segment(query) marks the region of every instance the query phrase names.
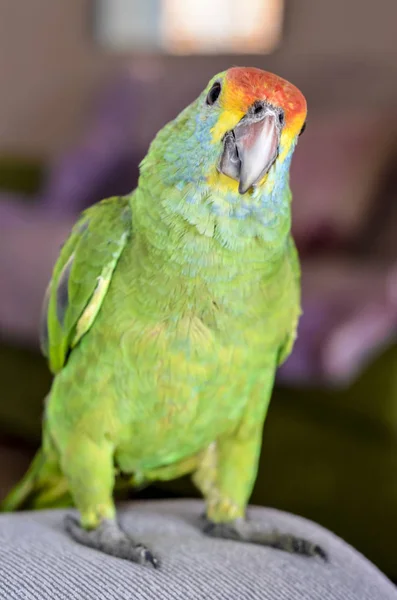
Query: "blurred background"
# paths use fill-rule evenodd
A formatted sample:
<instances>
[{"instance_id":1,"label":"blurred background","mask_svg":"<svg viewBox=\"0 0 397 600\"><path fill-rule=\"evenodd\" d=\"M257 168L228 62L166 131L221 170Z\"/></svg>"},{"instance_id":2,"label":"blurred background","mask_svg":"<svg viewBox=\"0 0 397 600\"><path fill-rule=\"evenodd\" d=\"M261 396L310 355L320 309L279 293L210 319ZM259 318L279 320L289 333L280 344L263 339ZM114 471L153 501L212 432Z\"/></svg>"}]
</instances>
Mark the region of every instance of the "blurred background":
<instances>
[{"instance_id":1,"label":"blurred background","mask_svg":"<svg viewBox=\"0 0 397 600\"><path fill-rule=\"evenodd\" d=\"M293 81L306 95L309 108L308 125L293 159L292 174L294 233L302 259L304 312L294 353L280 371L264 433L262 460L252 502L272 506L311 518L341 535L396 580L395 538L397 533L397 264L397 4L395 0L243 0L183 0L71 0L67 2L0 0L0 496L21 476L39 442L43 401L52 380L38 349L38 325L42 298L60 247L80 210L108 195L128 193L136 185L139 164L154 133L199 93L212 75L232 65L259 66ZM153 495L192 495L195 491L185 479L148 490Z\"/></svg>"}]
</instances>

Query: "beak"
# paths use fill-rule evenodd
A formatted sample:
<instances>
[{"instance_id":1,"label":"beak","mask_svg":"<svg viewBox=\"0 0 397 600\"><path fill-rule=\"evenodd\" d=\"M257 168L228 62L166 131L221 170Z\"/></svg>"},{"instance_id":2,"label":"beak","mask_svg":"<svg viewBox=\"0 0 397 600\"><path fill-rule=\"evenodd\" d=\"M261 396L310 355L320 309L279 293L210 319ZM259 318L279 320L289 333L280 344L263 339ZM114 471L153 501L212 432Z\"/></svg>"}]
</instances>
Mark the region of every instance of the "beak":
<instances>
[{"instance_id":1,"label":"beak","mask_svg":"<svg viewBox=\"0 0 397 600\"><path fill-rule=\"evenodd\" d=\"M278 113L270 106L256 103L240 121L234 129L226 133L223 141L224 146L218 169L223 174L239 181L239 193L244 194L254 185L259 182L268 171L278 156L279 143L281 128L279 124Z\"/></svg>"}]
</instances>

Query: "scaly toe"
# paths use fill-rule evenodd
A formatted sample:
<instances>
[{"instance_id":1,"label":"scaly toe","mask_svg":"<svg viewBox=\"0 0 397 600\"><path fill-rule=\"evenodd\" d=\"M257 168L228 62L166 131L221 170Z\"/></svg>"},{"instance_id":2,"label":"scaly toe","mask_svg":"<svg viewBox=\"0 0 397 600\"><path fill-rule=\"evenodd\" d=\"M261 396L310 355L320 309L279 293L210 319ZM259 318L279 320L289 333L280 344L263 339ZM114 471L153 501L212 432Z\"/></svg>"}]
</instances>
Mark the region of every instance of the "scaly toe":
<instances>
[{"instance_id":1,"label":"scaly toe","mask_svg":"<svg viewBox=\"0 0 397 600\"><path fill-rule=\"evenodd\" d=\"M143 565L150 565L157 569L160 565L158 560L148 548L142 544L136 543L120 528L116 521L110 520L103 520L96 529L87 530L82 527L77 519L68 515L65 519L65 528L70 535L76 542L115 557L127 560Z\"/></svg>"}]
</instances>

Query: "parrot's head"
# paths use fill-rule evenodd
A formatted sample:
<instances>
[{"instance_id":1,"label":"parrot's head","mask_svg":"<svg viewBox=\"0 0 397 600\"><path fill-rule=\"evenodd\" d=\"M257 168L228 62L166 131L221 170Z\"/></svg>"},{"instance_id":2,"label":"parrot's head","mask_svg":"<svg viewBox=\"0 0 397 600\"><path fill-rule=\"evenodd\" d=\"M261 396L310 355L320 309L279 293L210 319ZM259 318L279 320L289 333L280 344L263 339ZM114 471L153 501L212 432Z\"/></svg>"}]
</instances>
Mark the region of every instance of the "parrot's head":
<instances>
[{"instance_id":1,"label":"parrot's head","mask_svg":"<svg viewBox=\"0 0 397 600\"><path fill-rule=\"evenodd\" d=\"M203 112L208 114L212 111L217 115L215 123L211 128L211 142L219 148L219 156L216 166L219 173L238 182L238 192L243 195L253 186L260 186L265 180L272 166L278 161L282 162L292 151L306 123L306 100L297 88L285 80L273 74L254 68L241 68L235 67L213 78L205 91L205 107Z\"/></svg>"},{"instance_id":2,"label":"parrot's head","mask_svg":"<svg viewBox=\"0 0 397 600\"><path fill-rule=\"evenodd\" d=\"M305 97L295 86L280 77L256 68L233 67L213 77L198 98L161 132L163 158L167 165L163 178L169 176L169 182L182 188L187 183L192 183L199 188L206 185L235 196L249 192L258 194L266 184L274 186L274 178L288 172L290 159L298 137L305 127L307 107Z\"/></svg>"}]
</instances>

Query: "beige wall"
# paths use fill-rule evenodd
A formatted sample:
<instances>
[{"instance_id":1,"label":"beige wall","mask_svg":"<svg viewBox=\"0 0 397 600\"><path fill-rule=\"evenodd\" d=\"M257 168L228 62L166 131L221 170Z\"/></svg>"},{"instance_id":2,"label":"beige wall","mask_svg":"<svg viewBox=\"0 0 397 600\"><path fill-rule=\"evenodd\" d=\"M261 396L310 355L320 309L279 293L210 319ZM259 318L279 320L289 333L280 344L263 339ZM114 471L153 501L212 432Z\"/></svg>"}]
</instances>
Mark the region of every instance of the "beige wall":
<instances>
[{"instance_id":1,"label":"beige wall","mask_svg":"<svg viewBox=\"0 0 397 600\"><path fill-rule=\"evenodd\" d=\"M397 0L288 0L283 46L272 56L255 58L221 57L214 59L192 59L170 58L148 63L153 69L146 69L144 59L134 61L135 71L144 75L160 73L157 83L147 89L161 90L161 98L165 105L164 112L151 119L143 138L149 136L174 109L174 100L179 85L188 86L193 94L214 71L225 68L228 64L248 61L291 76L307 90L314 106L347 102L372 102L374 106L382 102L392 102L396 97L397 44L396 40ZM106 73L122 61L121 57L109 57L90 40L90 0L0 0L0 151L16 150L47 156L67 146L79 132L88 96ZM146 105L158 100L149 95ZM169 86L170 76L176 81L175 86Z\"/></svg>"},{"instance_id":2,"label":"beige wall","mask_svg":"<svg viewBox=\"0 0 397 600\"><path fill-rule=\"evenodd\" d=\"M85 6L88 2L76 0L0 0L0 148L14 147L29 151L45 153L60 146L72 137L82 111L81 100L106 67L101 55L90 42L87 32L88 28L85 16Z\"/></svg>"}]
</instances>

